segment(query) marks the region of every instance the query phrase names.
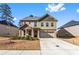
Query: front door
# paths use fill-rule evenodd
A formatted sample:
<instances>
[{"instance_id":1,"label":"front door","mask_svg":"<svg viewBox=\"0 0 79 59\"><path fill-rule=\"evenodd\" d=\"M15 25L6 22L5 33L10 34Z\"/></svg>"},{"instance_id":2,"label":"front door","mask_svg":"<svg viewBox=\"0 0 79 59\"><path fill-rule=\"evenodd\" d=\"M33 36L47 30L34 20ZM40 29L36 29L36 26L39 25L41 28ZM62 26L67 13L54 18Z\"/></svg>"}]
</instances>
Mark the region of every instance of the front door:
<instances>
[{"instance_id":1,"label":"front door","mask_svg":"<svg viewBox=\"0 0 79 59\"><path fill-rule=\"evenodd\" d=\"M26 30L28 31L28 35L32 36L31 35L31 30Z\"/></svg>"},{"instance_id":2,"label":"front door","mask_svg":"<svg viewBox=\"0 0 79 59\"><path fill-rule=\"evenodd\" d=\"M38 37L38 30L34 30L34 37Z\"/></svg>"}]
</instances>

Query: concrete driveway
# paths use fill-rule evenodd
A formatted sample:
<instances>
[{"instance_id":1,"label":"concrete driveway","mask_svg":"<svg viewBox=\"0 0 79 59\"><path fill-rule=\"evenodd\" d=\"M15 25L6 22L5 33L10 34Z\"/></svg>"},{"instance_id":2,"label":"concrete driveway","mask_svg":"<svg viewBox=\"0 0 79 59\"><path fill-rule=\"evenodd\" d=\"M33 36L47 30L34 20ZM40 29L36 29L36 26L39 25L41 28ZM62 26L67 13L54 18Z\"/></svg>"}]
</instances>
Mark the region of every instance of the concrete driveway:
<instances>
[{"instance_id":1,"label":"concrete driveway","mask_svg":"<svg viewBox=\"0 0 79 59\"><path fill-rule=\"evenodd\" d=\"M42 55L70 55L79 54L79 47L75 45L71 44L61 40L58 38L40 38L41 52Z\"/></svg>"}]
</instances>

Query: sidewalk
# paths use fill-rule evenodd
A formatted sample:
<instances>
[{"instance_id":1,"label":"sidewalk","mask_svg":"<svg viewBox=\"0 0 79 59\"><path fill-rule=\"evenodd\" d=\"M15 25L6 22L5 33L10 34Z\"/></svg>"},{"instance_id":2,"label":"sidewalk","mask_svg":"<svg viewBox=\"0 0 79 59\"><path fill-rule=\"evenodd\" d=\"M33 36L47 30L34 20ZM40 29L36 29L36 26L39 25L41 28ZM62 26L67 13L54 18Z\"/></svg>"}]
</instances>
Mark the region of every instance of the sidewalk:
<instances>
[{"instance_id":1,"label":"sidewalk","mask_svg":"<svg viewBox=\"0 0 79 59\"><path fill-rule=\"evenodd\" d=\"M40 50L0 50L0 55L40 55Z\"/></svg>"}]
</instances>

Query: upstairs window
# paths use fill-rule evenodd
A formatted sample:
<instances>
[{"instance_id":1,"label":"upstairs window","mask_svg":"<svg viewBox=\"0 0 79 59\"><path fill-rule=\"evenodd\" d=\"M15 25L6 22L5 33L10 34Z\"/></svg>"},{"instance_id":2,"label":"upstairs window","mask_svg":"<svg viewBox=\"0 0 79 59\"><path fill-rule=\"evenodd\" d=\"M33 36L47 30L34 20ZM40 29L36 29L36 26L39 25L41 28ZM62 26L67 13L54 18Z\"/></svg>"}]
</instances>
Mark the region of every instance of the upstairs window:
<instances>
[{"instance_id":1,"label":"upstairs window","mask_svg":"<svg viewBox=\"0 0 79 59\"><path fill-rule=\"evenodd\" d=\"M49 25L48 21L46 24L46 27L50 26Z\"/></svg>"},{"instance_id":2,"label":"upstairs window","mask_svg":"<svg viewBox=\"0 0 79 59\"><path fill-rule=\"evenodd\" d=\"M37 22L34 22L34 26L36 27L37 26Z\"/></svg>"},{"instance_id":3,"label":"upstairs window","mask_svg":"<svg viewBox=\"0 0 79 59\"><path fill-rule=\"evenodd\" d=\"M41 22L41 26L44 26L43 22L42 24Z\"/></svg>"},{"instance_id":4,"label":"upstairs window","mask_svg":"<svg viewBox=\"0 0 79 59\"><path fill-rule=\"evenodd\" d=\"M52 28L54 25L52 22L51 24Z\"/></svg>"}]
</instances>

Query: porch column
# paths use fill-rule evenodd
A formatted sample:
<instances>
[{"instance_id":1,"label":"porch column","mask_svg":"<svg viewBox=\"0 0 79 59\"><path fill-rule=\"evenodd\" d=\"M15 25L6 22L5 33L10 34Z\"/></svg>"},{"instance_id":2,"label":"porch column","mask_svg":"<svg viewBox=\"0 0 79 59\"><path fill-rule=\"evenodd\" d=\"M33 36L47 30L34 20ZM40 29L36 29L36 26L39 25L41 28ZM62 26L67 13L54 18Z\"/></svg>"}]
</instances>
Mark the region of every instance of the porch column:
<instances>
[{"instance_id":1,"label":"porch column","mask_svg":"<svg viewBox=\"0 0 79 59\"><path fill-rule=\"evenodd\" d=\"M26 37L26 30L24 28L25 33L24 37Z\"/></svg>"},{"instance_id":2,"label":"porch column","mask_svg":"<svg viewBox=\"0 0 79 59\"><path fill-rule=\"evenodd\" d=\"M39 37L39 28L38 30L38 39Z\"/></svg>"},{"instance_id":3,"label":"porch column","mask_svg":"<svg viewBox=\"0 0 79 59\"><path fill-rule=\"evenodd\" d=\"M31 35L33 38L34 36L34 32L32 28Z\"/></svg>"},{"instance_id":4,"label":"porch column","mask_svg":"<svg viewBox=\"0 0 79 59\"><path fill-rule=\"evenodd\" d=\"M21 35L21 30L19 30L19 38Z\"/></svg>"},{"instance_id":5,"label":"porch column","mask_svg":"<svg viewBox=\"0 0 79 59\"><path fill-rule=\"evenodd\" d=\"M24 32L22 30L21 33L22 37L24 37Z\"/></svg>"},{"instance_id":6,"label":"porch column","mask_svg":"<svg viewBox=\"0 0 79 59\"><path fill-rule=\"evenodd\" d=\"M20 33L20 37L22 37L22 31L21 29L19 35Z\"/></svg>"},{"instance_id":7,"label":"porch column","mask_svg":"<svg viewBox=\"0 0 79 59\"><path fill-rule=\"evenodd\" d=\"M21 38L22 34L22 31L20 29L19 31L19 35Z\"/></svg>"},{"instance_id":8,"label":"porch column","mask_svg":"<svg viewBox=\"0 0 79 59\"><path fill-rule=\"evenodd\" d=\"M25 37L28 35L27 30L26 28L25 31Z\"/></svg>"}]
</instances>

